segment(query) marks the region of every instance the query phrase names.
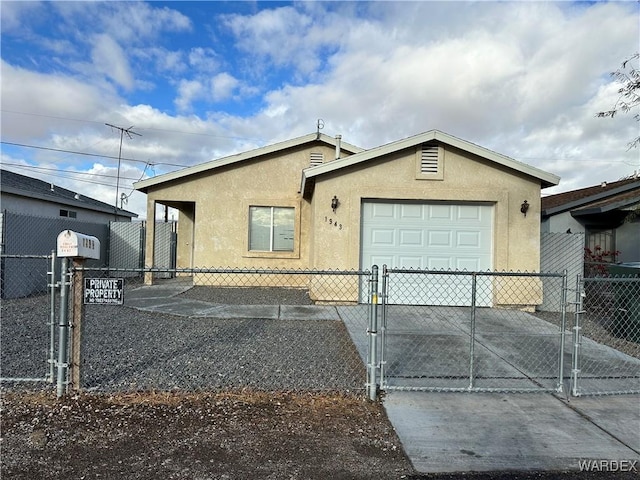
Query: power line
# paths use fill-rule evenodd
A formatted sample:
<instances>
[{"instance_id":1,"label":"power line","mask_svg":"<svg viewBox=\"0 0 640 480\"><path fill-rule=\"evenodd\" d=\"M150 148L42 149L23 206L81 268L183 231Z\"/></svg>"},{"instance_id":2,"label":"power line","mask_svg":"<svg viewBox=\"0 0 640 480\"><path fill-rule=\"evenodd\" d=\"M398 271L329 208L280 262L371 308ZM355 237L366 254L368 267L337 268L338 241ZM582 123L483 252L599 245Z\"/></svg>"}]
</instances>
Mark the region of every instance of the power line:
<instances>
[{"instance_id":1,"label":"power line","mask_svg":"<svg viewBox=\"0 0 640 480\"><path fill-rule=\"evenodd\" d=\"M114 183L101 182L90 180L83 178L70 177L66 175L62 175L58 173L48 173L48 175L52 177L63 178L67 180L71 180L75 182L89 183L93 185L100 185L106 187L115 187ZM29 165L12 165L14 169L23 170L30 170L36 168ZM2 164L5 165L10 165L8 164Z\"/></svg>"},{"instance_id":2,"label":"power line","mask_svg":"<svg viewBox=\"0 0 640 480\"><path fill-rule=\"evenodd\" d=\"M64 173L72 175L82 175L111 178L114 179L115 177L114 175L83 172L73 171L61 169L46 167L37 166L3 162L2 165L12 166L26 169L41 170ZM127 180L139 181L141 179L130 177L123 177L120 178ZM63 177L61 174L57 176ZM146 172L146 165L145 170Z\"/></svg>"},{"instance_id":3,"label":"power line","mask_svg":"<svg viewBox=\"0 0 640 480\"><path fill-rule=\"evenodd\" d=\"M0 141L1 145L2 144L26 148L30 148L56 152L87 156L117 160L118 156L113 156L98 154L53 148L54 147L47 147L32 145L4 141ZM181 164L177 164L166 162L152 162L130 158L123 157L122 160L126 161L142 163L154 165L163 165L179 167L187 167L190 165Z\"/></svg>"}]
</instances>

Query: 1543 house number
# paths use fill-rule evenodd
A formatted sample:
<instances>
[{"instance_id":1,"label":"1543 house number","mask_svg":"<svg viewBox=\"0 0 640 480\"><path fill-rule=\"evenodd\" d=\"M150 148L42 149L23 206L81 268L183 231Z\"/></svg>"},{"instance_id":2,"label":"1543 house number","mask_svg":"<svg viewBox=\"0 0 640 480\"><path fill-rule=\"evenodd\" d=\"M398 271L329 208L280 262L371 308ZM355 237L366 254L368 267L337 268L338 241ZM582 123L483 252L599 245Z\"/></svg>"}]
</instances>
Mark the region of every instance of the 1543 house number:
<instances>
[{"instance_id":1,"label":"1543 house number","mask_svg":"<svg viewBox=\"0 0 640 480\"><path fill-rule=\"evenodd\" d=\"M325 223L327 223L331 226L335 227L336 229L341 230L343 229L343 225L335 220L331 218L325 216L324 219L325 219Z\"/></svg>"}]
</instances>

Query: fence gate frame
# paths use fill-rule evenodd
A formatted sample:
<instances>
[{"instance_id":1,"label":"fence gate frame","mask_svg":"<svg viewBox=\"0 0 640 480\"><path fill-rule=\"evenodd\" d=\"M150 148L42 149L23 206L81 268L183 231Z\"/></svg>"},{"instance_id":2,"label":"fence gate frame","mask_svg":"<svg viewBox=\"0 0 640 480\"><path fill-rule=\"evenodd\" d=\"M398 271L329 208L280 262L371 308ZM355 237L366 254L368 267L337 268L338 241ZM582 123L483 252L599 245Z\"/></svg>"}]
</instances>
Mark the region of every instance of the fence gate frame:
<instances>
[{"instance_id":1,"label":"fence gate frame","mask_svg":"<svg viewBox=\"0 0 640 480\"><path fill-rule=\"evenodd\" d=\"M47 357L44 362L46 365L46 373L41 377L1 377L0 382L43 382L54 383L55 370L57 363L55 359L55 330L57 325L56 310L56 290L60 285L56 280L56 269L57 257L54 249L50 255L16 255L4 254L0 255L1 271L5 272L5 259L15 259L19 260L26 259L40 259L49 260L49 268L47 272L47 290L49 298L49 320L46 324L49 328L49 343L47 353ZM4 281L4 274L1 279Z\"/></svg>"},{"instance_id":2,"label":"fence gate frame","mask_svg":"<svg viewBox=\"0 0 640 480\"><path fill-rule=\"evenodd\" d=\"M567 271L560 273L493 272L473 272L449 270L434 270L392 269L383 264L382 271L382 287L380 295L381 303L378 307L380 311L379 326L374 309L371 318L376 320L371 322L375 342L375 335L379 333L380 341L377 348L370 348L371 356L378 352L379 362L380 390L387 390L457 392L494 392L529 393L552 392L561 393L565 390L564 357L567 326L566 318L567 314ZM388 342L389 332L388 317L389 279L392 274L423 274L471 276L470 326L469 335L468 383L468 387L426 386L402 386L389 384L388 379L394 377L388 373L388 359L389 349ZM560 278L562 283L561 287L560 312L561 319L558 331L552 335L558 337L558 346L556 354L557 362L557 369L553 377L548 377L556 380L554 387L546 387L536 382L536 377L524 376L540 387L478 387L475 382L476 378L475 366L476 354L475 349L478 342L476 335L476 315L478 307L476 303L478 277L534 277L539 279L548 278ZM371 303L377 303L375 296ZM440 372L432 372L437 376Z\"/></svg>"},{"instance_id":3,"label":"fence gate frame","mask_svg":"<svg viewBox=\"0 0 640 480\"><path fill-rule=\"evenodd\" d=\"M585 343L591 341L588 335L585 335L585 327L584 316L589 313L589 309L585 306L585 301L588 295L585 282L608 285L640 284L640 278L631 276L599 277L588 277L578 274L575 281L575 306L574 321L572 329L572 360L570 380L570 394L575 397L585 396L606 395L640 394L640 381L635 388L604 388L600 385L591 389L583 385L591 380L627 380L640 378L640 368L636 375L615 375L610 371L600 369L598 365L593 365L593 360L584 353ZM613 309L614 315L619 311L624 311L622 306L614 305ZM640 322L636 328L640 330ZM584 371L589 370L590 374Z\"/></svg>"}]
</instances>

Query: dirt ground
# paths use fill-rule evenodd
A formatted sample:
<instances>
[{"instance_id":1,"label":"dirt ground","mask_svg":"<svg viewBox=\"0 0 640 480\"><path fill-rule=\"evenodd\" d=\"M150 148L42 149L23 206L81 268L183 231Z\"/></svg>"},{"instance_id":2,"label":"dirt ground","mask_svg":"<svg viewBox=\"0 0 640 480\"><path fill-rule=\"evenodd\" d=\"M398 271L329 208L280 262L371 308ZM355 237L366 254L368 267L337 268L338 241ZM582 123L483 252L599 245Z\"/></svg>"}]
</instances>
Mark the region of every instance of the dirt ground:
<instances>
[{"instance_id":1,"label":"dirt ground","mask_svg":"<svg viewBox=\"0 0 640 480\"><path fill-rule=\"evenodd\" d=\"M230 393L170 393L92 394L72 395L57 401L53 393L4 391L2 395L1 462L0 477L4 479L194 479L420 479L577 479L586 480L604 477L600 474L549 472L507 472L416 475L402 450L401 445L380 404L367 401L363 396L321 393L271 393L242 391ZM608 475L604 478L633 478L627 475L617 476Z\"/></svg>"}]
</instances>

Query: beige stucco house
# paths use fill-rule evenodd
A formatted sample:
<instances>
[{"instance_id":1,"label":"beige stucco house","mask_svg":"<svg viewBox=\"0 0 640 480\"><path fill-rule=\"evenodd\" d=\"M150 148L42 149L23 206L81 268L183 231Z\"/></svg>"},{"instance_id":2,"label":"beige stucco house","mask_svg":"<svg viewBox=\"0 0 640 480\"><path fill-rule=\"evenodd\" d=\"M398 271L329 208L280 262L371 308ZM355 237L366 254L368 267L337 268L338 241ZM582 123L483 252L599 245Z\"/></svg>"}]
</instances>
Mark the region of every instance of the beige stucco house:
<instances>
[{"instance_id":1,"label":"beige stucco house","mask_svg":"<svg viewBox=\"0 0 640 480\"><path fill-rule=\"evenodd\" d=\"M315 133L137 182L134 188L147 194L148 226L146 244L146 265L154 265L154 231L156 204L162 204L179 209L177 267L222 267L264 269L295 269L330 270L370 269L373 264L392 268L489 270L504 271L538 271L540 259L540 189L558 184L559 177L437 130L433 130L368 150L364 150L323 134ZM354 291L343 293L347 298L359 295Z\"/></svg>"}]
</instances>

